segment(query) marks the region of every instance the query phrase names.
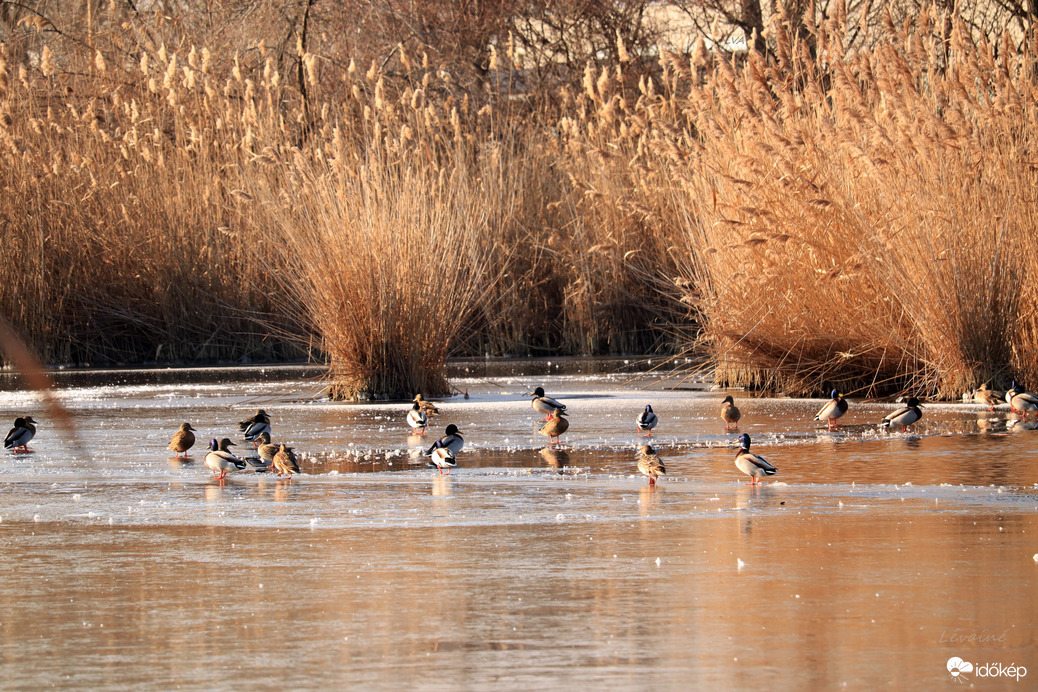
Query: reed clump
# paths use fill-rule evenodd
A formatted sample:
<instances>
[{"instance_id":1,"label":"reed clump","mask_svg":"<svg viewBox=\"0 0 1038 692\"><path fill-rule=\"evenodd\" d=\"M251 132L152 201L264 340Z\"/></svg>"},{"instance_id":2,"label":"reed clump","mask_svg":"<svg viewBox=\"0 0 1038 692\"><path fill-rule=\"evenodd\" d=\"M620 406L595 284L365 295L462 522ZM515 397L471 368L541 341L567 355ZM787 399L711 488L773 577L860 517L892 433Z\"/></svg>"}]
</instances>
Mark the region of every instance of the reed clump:
<instances>
[{"instance_id":1,"label":"reed clump","mask_svg":"<svg viewBox=\"0 0 1038 692\"><path fill-rule=\"evenodd\" d=\"M445 176L433 165L418 167L391 166L377 153L361 163L337 154L332 160L308 160L298 155L280 189L266 188L256 198L272 208L285 249L282 283L295 296L295 304L320 335L320 348L330 358L332 398L406 398L418 393L441 396L450 392L444 373L445 362L457 342L471 328L469 320L496 276L490 262L496 248L497 205L508 202L507 171L491 158L474 162L475 171L456 166ZM497 187L497 194L478 194L481 185Z\"/></svg>"},{"instance_id":2,"label":"reed clump","mask_svg":"<svg viewBox=\"0 0 1038 692\"><path fill-rule=\"evenodd\" d=\"M1031 161L1038 118L1032 37L1017 51L1006 36L1001 47L967 41L965 25L925 13L915 25L890 28L889 39L868 50L845 51L842 40L848 29L840 15L818 26L813 51L781 22L774 25L775 56L750 53L743 61L700 55L700 63L666 59L659 88L647 88L620 115L618 129L640 133L630 168L641 165L656 173L655 185L643 191L646 206L675 210L672 242L687 249L688 259L674 279L703 327L700 342L712 352L719 383L776 388L793 394L825 392L833 384L846 392L873 394L902 390L957 398L963 390L987 381L1005 385L1012 376L1031 381L1038 375L1033 304L1035 285L1025 279L1038 255L1038 232L1031 210L1038 188L1038 171ZM600 113L616 103L591 99ZM574 139L590 147L586 132L574 131Z\"/></svg>"}]
</instances>

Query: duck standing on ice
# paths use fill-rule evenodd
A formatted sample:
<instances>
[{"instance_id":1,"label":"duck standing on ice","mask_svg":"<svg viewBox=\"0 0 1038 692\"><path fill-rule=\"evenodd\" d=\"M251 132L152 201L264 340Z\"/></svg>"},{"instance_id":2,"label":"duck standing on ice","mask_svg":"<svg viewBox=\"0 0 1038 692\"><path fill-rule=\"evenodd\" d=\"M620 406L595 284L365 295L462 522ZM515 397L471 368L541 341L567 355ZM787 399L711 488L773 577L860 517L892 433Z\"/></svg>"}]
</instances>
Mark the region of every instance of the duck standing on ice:
<instances>
[{"instance_id":1,"label":"duck standing on ice","mask_svg":"<svg viewBox=\"0 0 1038 692\"><path fill-rule=\"evenodd\" d=\"M14 427L10 430L5 439L4 448L26 453L30 452L27 445L32 440L36 433L36 421L30 416L16 418L14 422Z\"/></svg>"},{"instance_id":2,"label":"duck standing on ice","mask_svg":"<svg viewBox=\"0 0 1038 692\"><path fill-rule=\"evenodd\" d=\"M420 393L415 396L413 400L418 406L421 411L427 416L438 416L439 414L438 408L432 403L424 399L421 393Z\"/></svg>"},{"instance_id":3,"label":"duck standing on ice","mask_svg":"<svg viewBox=\"0 0 1038 692\"><path fill-rule=\"evenodd\" d=\"M419 402L415 401L411 409L407 415L407 424L411 427L414 434L420 436L424 436L428 423L428 415L422 410Z\"/></svg>"},{"instance_id":4,"label":"duck standing on ice","mask_svg":"<svg viewBox=\"0 0 1038 692\"><path fill-rule=\"evenodd\" d=\"M435 442L423 455L432 457L436 449L445 448L449 449L453 455L461 450L464 444L464 440L456 424L449 424L445 430L445 435Z\"/></svg>"},{"instance_id":5,"label":"duck standing on ice","mask_svg":"<svg viewBox=\"0 0 1038 692\"><path fill-rule=\"evenodd\" d=\"M175 452L175 456L182 454L187 455L187 451L193 446L196 440L194 433L196 430L187 422L181 424L180 428L173 436L168 446L168 449Z\"/></svg>"},{"instance_id":6,"label":"duck standing on ice","mask_svg":"<svg viewBox=\"0 0 1038 692\"><path fill-rule=\"evenodd\" d=\"M551 415L545 425L539 430L540 434L547 436L549 439L549 444L560 443L560 435L565 433L569 427L569 422L564 416L566 415L564 410L556 409Z\"/></svg>"},{"instance_id":7,"label":"duck standing on ice","mask_svg":"<svg viewBox=\"0 0 1038 692\"><path fill-rule=\"evenodd\" d=\"M889 429L895 426L900 426L903 432L907 432L907 426L912 424L921 419L922 413L919 407L919 400L915 397L910 397L901 408L887 415L879 425Z\"/></svg>"},{"instance_id":8,"label":"duck standing on ice","mask_svg":"<svg viewBox=\"0 0 1038 692\"><path fill-rule=\"evenodd\" d=\"M248 441L254 442L254 446L258 445L257 441L260 435L264 432L271 433L271 420L268 414L264 410L260 409L252 418L244 420L239 423L239 428L244 434L244 438Z\"/></svg>"},{"instance_id":9,"label":"duck standing on ice","mask_svg":"<svg viewBox=\"0 0 1038 692\"><path fill-rule=\"evenodd\" d=\"M653 411L651 405L646 405L645 409L640 415L637 420L637 426L642 436L651 436L653 430L658 423L658 417Z\"/></svg>"},{"instance_id":10,"label":"duck standing on ice","mask_svg":"<svg viewBox=\"0 0 1038 692\"><path fill-rule=\"evenodd\" d=\"M650 486L654 486L658 477L666 474L666 469L664 464L651 445L642 445L639 449L637 464L638 471L648 477Z\"/></svg>"},{"instance_id":11,"label":"duck standing on ice","mask_svg":"<svg viewBox=\"0 0 1038 692\"><path fill-rule=\"evenodd\" d=\"M558 411L566 412L567 406L558 401L545 395L543 388L537 387L531 395L533 398L531 402L532 409L536 412L545 415L540 421L548 421L551 417L553 412Z\"/></svg>"},{"instance_id":12,"label":"duck standing on ice","mask_svg":"<svg viewBox=\"0 0 1038 692\"><path fill-rule=\"evenodd\" d=\"M218 444L215 438L210 441L210 451L204 459L204 464L215 473L214 477L223 483L228 471L240 471L246 468L246 462L232 454L227 447L236 446L229 438L223 438Z\"/></svg>"},{"instance_id":13,"label":"duck standing on ice","mask_svg":"<svg viewBox=\"0 0 1038 692\"><path fill-rule=\"evenodd\" d=\"M446 469L446 475L450 475L450 469L457 466L456 457L449 447L434 447L431 451L429 465L437 468L440 474L444 476L444 469Z\"/></svg>"},{"instance_id":14,"label":"duck standing on ice","mask_svg":"<svg viewBox=\"0 0 1038 692\"><path fill-rule=\"evenodd\" d=\"M1006 401L1010 404L1011 410L1015 413L1021 414L1025 419L1031 411L1038 413L1038 396L1031 392L1026 390L1013 381L1012 386L1006 393Z\"/></svg>"},{"instance_id":15,"label":"duck standing on ice","mask_svg":"<svg viewBox=\"0 0 1038 692\"><path fill-rule=\"evenodd\" d=\"M837 427L837 420L847 412L848 408L848 403L837 389L833 389L831 393L831 399L819 411L816 415L813 420L820 421L826 421L829 431Z\"/></svg>"},{"instance_id":16,"label":"duck standing on ice","mask_svg":"<svg viewBox=\"0 0 1038 692\"><path fill-rule=\"evenodd\" d=\"M751 477L751 484L755 486L760 483L760 478L777 474L777 468L761 456L750 452L750 436L744 433L740 437L741 448L735 459L735 464L738 469Z\"/></svg>"},{"instance_id":17,"label":"duck standing on ice","mask_svg":"<svg viewBox=\"0 0 1038 692\"><path fill-rule=\"evenodd\" d=\"M738 422L741 417L741 412L735 404L733 397L729 395L722 400L721 416L725 423L725 430L738 429Z\"/></svg>"}]
</instances>

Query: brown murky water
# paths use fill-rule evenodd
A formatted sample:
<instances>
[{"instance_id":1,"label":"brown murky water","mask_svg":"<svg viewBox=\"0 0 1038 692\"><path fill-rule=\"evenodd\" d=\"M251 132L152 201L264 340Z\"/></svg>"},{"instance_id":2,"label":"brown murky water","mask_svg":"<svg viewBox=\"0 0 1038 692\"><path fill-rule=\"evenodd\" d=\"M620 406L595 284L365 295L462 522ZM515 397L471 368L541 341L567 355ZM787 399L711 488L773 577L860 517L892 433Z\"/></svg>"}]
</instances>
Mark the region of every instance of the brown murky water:
<instances>
[{"instance_id":1,"label":"brown murky water","mask_svg":"<svg viewBox=\"0 0 1038 692\"><path fill-rule=\"evenodd\" d=\"M844 430L828 434L809 420L821 402L738 398L745 411L742 430L780 471L761 488L750 488L732 464L735 438L716 419L717 392L642 390L611 374L458 377L471 398L444 401L437 428L455 421L467 436L457 469L443 477L411 455L428 441L408 439L401 403L353 406L311 401L312 387L291 371L236 383L157 384L67 385L62 397L77 416L89 456L75 455L43 425L30 454L0 457L0 684L5 689L561 689L932 689L964 682L978 689L1030 689L1037 678L1035 580L1038 570L1038 469L1033 451L1038 435L1005 413L956 404L930 405L915 433L890 435L873 427L891 405L853 401ZM274 418L275 439L291 439L304 453L305 476L287 482L264 474L236 474L223 486L211 480L197 449L189 462L173 461L163 447L183 418L207 436L235 432L233 423L261 404ZM561 450L546 451L524 391L537 384L568 402L573 426ZM634 470L634 418L647 401L662 415L654 443L668 465L668 476L652 489ZM0 392L0 414L10 418L33 409L32 394ZM954 678L946 666L954 656L974 665Z\"/></svg>"}]
</instances>

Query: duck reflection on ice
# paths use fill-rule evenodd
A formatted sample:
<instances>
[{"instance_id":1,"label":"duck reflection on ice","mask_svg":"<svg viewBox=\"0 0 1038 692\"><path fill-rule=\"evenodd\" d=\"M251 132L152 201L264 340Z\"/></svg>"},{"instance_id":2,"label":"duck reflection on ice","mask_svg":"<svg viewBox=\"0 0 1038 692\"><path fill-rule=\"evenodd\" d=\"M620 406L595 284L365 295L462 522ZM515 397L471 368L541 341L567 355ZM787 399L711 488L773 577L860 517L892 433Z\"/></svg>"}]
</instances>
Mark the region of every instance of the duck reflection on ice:
<instances>
[{"instance_id":1,"label":"duck reflection on ice","mask_svg":"<svg viewBox=\"0 0 1038 692\"><path fill-rule=\"evenodd\" d=\"M447 475L437 475L432 478L433 482L431 491L433 497L449 497L452 493L452 485L451 476Z\"/></svg>"},{"instance_id":2,"label":"duck reflection on ice","mask_svg":"<svg viewBox=\"0 0 1038 692\"><path fill-rule=\"evenodd\" d=\"M639 488L638 505L639 515L643 517L648 516L651 512L654 505L658 504L663 491L658 489L656 485L644 485Z\"/></svg>"},{"instance_id":3,"label":"duck reflection on ice","mask_svg":"<svg viewBox=\"0 0 1038 692\"><path fill-rule=\"evenodd\" d=\"M277 480L274 489L274 502L283 502L287 500L291 490L294 486L291 482L291 478L286 479L281 479Z\"/></svg>"},{"instance_id":4,"label":"duck reflection on ice","mask_svg":"<svg viewBox=\"0 0 1038 692\"><path fill-rule=\"evenodd\" d=\"M555 449L551 447L545 447L538 450L541 457L545 461L549 468L557 469L560 474L564 473L564 469L570 464L570 457L567 451L560 449Z\"/></svg>"},{"instance_id":5,"label":"duck reflection on ice","mask_svg":"<svg viewBox=\"0 0 1038 692\"><path fill-rule=\"evenodd\" d=\"M177 470L190 467L194 464L195 459L189 456L176 456L172 457L168 457L167 462L169 467L174 470Z\"/></svg>"},{"instance_id":6,"label":"duck reflection on ice","mask_svg":"<svg viewBox=\"0 0 1038 692\"><path fill-rule=\"evenodd\" d=\"M753 527L753 523L757 516L757 511L775 509L785 503L781 498L784 493L777 492L773 484L762 484L758 485L740 484L736 491L735 502L736 517L739 524L740 533L744 535L751 535Z\"/></svg>"}]
</instances>

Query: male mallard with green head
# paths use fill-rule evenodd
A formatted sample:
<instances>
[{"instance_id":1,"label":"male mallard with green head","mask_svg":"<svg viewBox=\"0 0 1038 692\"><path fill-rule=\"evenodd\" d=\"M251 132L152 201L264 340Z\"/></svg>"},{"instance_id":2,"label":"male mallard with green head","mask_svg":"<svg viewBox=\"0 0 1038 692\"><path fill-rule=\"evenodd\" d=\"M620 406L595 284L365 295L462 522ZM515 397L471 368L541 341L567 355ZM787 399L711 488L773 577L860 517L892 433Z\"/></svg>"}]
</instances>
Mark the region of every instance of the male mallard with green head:
<instances>
[{"instance_id":1,"label":"male mallard with green head","mask_svg":"<svg viewBox=\"0 0 1038 692\"><path fill-rule=\"evenodd\" d=\"M658 423L658 417L653 411L651 405L646 405L645 409L639 416L636 422L638 428L642 436L651 436L653 430Z\"/></svg>"},{"instance_id":2,"label":"male mallard with green head","mask_svg":"<svg viewBox=\"0 0 1038 692\"><path fill-rule=\"evenodd\" d=\"M920 402L916 397L910 397L902 407L887 415L879 425L889 429L895 426L900 426L903 432L907 431L907 427L921 419L922 412L919 406Z\"/></svg>"},{"instance_id":3,"label":"male mallard with green head","mask_svg":"<svg viewBox=\"0 0 1038 692\"><path fill-rule=\"evenodd\" d=\"M552 413L557 410L565 412L567 406L550 397L547 397L542 387L538 387L529 395L533 397L531 401L532 410L545 416L540 421L547 421L552 417Z\"/></svg>"},{"instance_id":4,"label":"male mallard with green head","mask_svg":"<svg viewBox=\"0 0 1038 692\"><path fill-rule=\"evenodd\" d=\"M755 486L760 483L760 478L777 474L777 469L762 456L750 452L750 436L744 433L740 437L741 447L735 458L735 465L742 472L751 477L751 484Z\"/></svg>"},{"instance_id":5,"label":"male mallard with green head","mask_svg":"<svg viewBox=\"0 0 1038 692\"><path fill-rule=\"evenodd\" d=\"M422 410L419 402L415 401L411 409L407 415L407 423L412 428L412 432L416 435L424 436L428 423L428 418L426 413Z\"/></svg>"},{"instance_id":6,"label":"male mallard with green head","mask_svg":"<svg viewBox=\"0 0 1038 692\"><path fill-rule=\"evenodd\" d=\"M204 464L217 475L213 476L223 482L228 471L242 471L247 465L245 461L235 456L228 448L237 445L227 438L223 438L218 444L215 438L210 441L210 449L204 460Z\"/></svg>"},{"instance_id":7,"label":"male mallard with green head","mask_svg":"<svg viewBox=\"0 0 1038 692\"><path fill-rule=\"evenodd\" d=\"M1012 411L1021 415L1026 419L1029 413L1033 411L1038 413L1038 396L1019 385L1014 380L1011 387L1006 393L1006 399L1010 406Z\"/></svg>"},{"instance_id":8,"label":"male mallard with green head","mask_svg":"<svg viewBox=\"0 0 1038 692\"><path fill-rule=\"evenodd\" d=\"M826 422L828 429L833 430L837 425L837 420L847 412L848 408L848 403L837 389L833 389L831 393L831 398L819 411L816 415L813 420Z\"/></svg>"},{"instance_id":9,"label":"male mallard with green head","mask_svg":"<svg viewBox=\"0 0 1038 692\"><path fill-rule=\"evenodd\" d=\"M30 452L27 445L34 437L36 433L36 421L30 416L15 418L14 425L5 438L4 449L11 449L16 452L20 451L26 453Z\"/></svg>"}]
</instances>

